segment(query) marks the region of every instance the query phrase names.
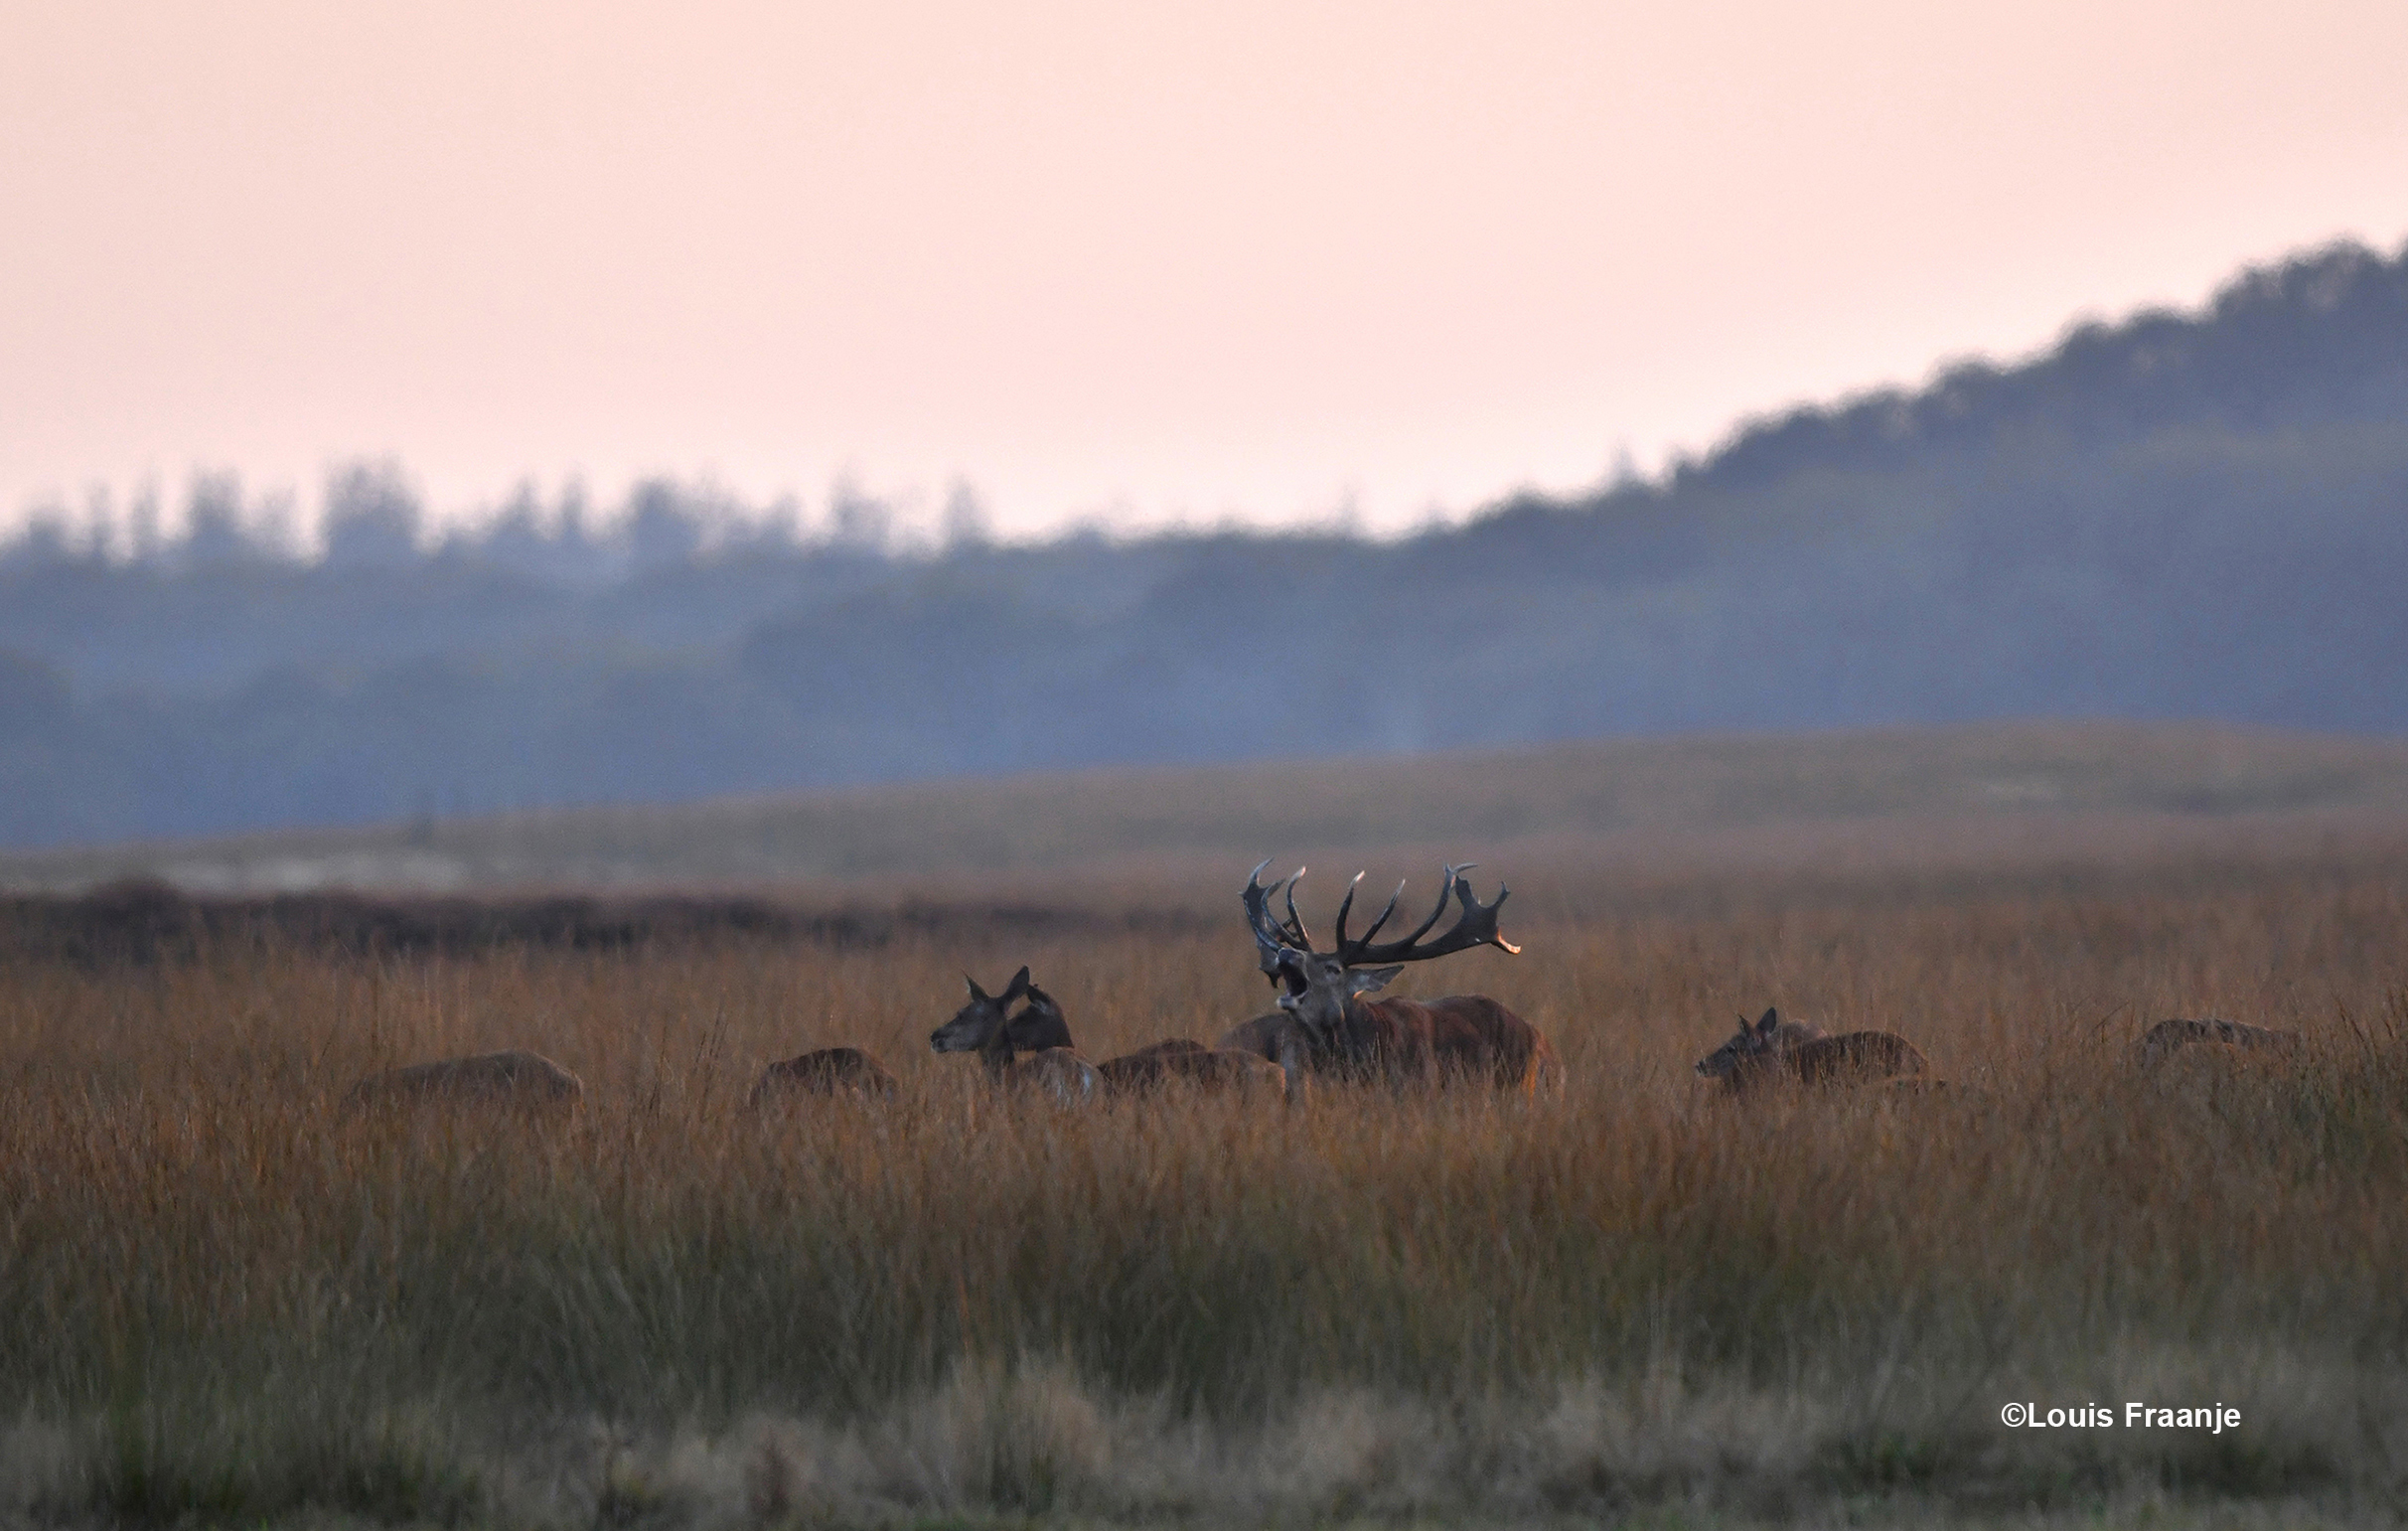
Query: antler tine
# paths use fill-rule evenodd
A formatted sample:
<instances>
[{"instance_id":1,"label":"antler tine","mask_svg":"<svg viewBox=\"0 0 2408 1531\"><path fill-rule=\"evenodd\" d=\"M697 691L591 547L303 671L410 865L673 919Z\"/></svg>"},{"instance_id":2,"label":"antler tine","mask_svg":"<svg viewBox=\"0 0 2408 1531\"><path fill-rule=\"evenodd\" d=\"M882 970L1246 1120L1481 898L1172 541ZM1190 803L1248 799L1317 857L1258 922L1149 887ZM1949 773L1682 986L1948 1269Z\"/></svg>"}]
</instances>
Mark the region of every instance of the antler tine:
<instances>
[{"instance_id":1,"label":"antler tine","mask_svg":"<svg viewBox=\"0 0 2408 1531\"><path fill-rule=\"evenodd\" d=\"M1445 865L1442 870L1441 884L1438 898L1431 911L1418 927L1394 945L1410 948L1431 929L1442 916L1454 891L1458 868L1452 865Z\"/></svg>"},{"instance_id":2,"label":"antler tine","mask_svg":"<svg viewBox=\"0 0 2408 1531\"><path fill-rule=\"evenodd\" d=\"M1290 950L1309 952L1311 943L1294 908L1293 885L1305 872L1300 866L1296 873L1267 886L1260 882L1260 872L1271 863L1268 858L1254 869L1242 894L1250 929L1258 944L1259 966L1268 978L1279 978L1282 954ZM1271 912L1271 899L1284 890L1288 917L1282 926Z\"/></svg>"},{"instance_id":3,"label":"antler tine","mask_svg":"<svg viewBox=\"0 0 2408 1531\"><path fill-rule=\"evenodd\" d=\"M1347 966L1360 966L1376 960L1391 960L1380 954L1408 949L1433 926L1444 911L1452 892L1451 877L1442 877L1438 900L1432 911L1413 933L1396 942L1375 948L1372 944L1373 938L1391 916L1406 884L1402 882L1381 915L1362 936L1351 941L1340 941L1339 959Z\"/></svg>"},{"instance_id":4,"label":"antler tine","mask_svg":"<svg viewBox=\"0 0 2408 1531\"><path fill-rule=\"evenodd\" d=\"M1268 857L1251 872L1242 896L1250 929L1258 944L1260 967L1267 975L1277 977L1279 951L1285 944L1284 933L1279 928L1270 911L1270 899L1282 885L1285 878L1267 887L1259 882L1260 872L1272 862Z\"/></svg>"},{"instance_id":5,"label":"antler tine","mask_svg":"<svg viewBox=\"0 0 2408 1531\"><path fill-rule=\"evenodd\" d=\"M1467 886L1461 874L1476 863L1442 864L1440 897L1430 914L1420 927L1404 939L1409 947L1432 928L1444 912L1449 895L1456 895L1458 903L1467 910L1473 901L1461 895L1461 890Z\"/></svg>"},{"instance_id":6,"label":"antler tine","mask_svg":"<svg viewBox=\"0 0 2408 1531\"><path fill-rule=\"evenodd\" d=\"M1399 886L1392 894L1380 914L1365 931L1360 939L1364 944L1371 941L1394 913L1397 902L1407 885L1406 881L1401 879Z\"/></svg>"},{"instance_id":7,"label":"antler tine","mask_svg":"<svg viewBox=\"0 0 2408 1531\"><path fill-rule=\"evenodd\" d=\"M1311 947L1311 940L1296 909L1293 896L1293 888L1305 873L1308 868L1300 866L1292 876L1283 880L1287 918L1285 933L1292 936L1298 949L1309 951Z\"/></svg>"},{"instance_id":8,"label":"antler tine","mask_svg":"<svg viewBox=\"0 0 2408 1531\"><path fill-rule=\"evenodd\" d=\"M1354 895L1366 872L1359 870L1349 884L1336 916L1334 928L1334 937L1337 952L1344 954L1349 944L1346 929L1347 919Z\"/></svg>"},{"instance_id":9,"label":"antler tine","mask_svg":"<svg viewBox=\"0 0 2408 1531\"><path fill-rule=\"evenodd\" d=\"M1375 946L1368 937L1350 944L1340 957L1347 966L1422 961L1482 945L1492 945L1510 954L1519 954L1520 948L1506 941L1497 929L1498 911L1509 892L1501 886L1496 901L1480 904L1465 873L1472 863L1445 866L1440 896L1430 916L1411 934L1399 940ZM1419 944L1443 914L1450 897L1461 906L1457 921L1449 931L1427 947Z\"/></svg>"},{"instance_id":10,"label":"antler tine","mask_svg":"<svg viewBox=\"0 0 2408 1531\"><path fill-rule=\"evenodd\" d=\"M1489 904L1479 905L1468 878L1461 874L1477 863L1466 863L1454 871L1458 900L1466 912L1464 926L1470 926L1474 912L1482 918L1486 933L1483 941L1474 944L1490 944L1510 955L1520 955L1521 948L1505 940L1496 928L1498 912L1511 890L1501 883L1498 897Z\"/></svg>"}]
</instances>

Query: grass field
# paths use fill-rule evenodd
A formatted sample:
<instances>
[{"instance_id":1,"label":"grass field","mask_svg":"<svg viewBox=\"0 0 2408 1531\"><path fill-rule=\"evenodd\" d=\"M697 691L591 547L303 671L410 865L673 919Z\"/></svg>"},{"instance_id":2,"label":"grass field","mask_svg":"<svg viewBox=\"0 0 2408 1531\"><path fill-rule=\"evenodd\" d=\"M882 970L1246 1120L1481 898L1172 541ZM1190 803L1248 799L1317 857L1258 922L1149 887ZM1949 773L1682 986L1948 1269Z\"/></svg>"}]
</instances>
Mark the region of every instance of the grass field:
<instances>
[{"instance_id":1,"label":"grass field","mask_svg":"<svg viewBox=\"0 0 2408 1531\"><path fill-rule=\"evenodd\" d=\"M1708 831L1623 859L1522 837L1472 845L1516 889L1505 921L1526 954L1469 953L1410 974L1408 993L1488 992L1551 1034L1571 1073L1561 1099L1324 1088L1295 1109L1182 1097L1074 1114L1000 1098L925 1044L973 972L991 987L1027 961L1097 1057L1173 1033L1211 1037L1267 998L1233 896L1254 857L1131 859L1043 882L1052 921L989 905L983 870L809 896L917 918L676 923L582 949L527 925L410 953L360 947L268 903L226 907L191 940L91 948L16 943L0 981L0 1520L703 1525L1013 1519L1240 1524L1369 1521L2273 1525L2393 1523L2408 1487L2408 819L2191 821L2105 811L2067 821ZM1771 1005L1825 1025L1901 1031L1962 1089L1947 1097L1792 1099L1736 1110L1688 1072L1740 1015ZM374 1067L505 1046L537 1048L583 1076L587 1103L564 1120L341 1115L341 1091ZM839 1041L873 1048L903 1080L900 1100L749 1118L742 1097L768 1060ZM2298 1060L2140 1077L2128 1049L2149 1020L2208 1013L2301 1030ZM2007 1430L2001 1407L2231 1405L2232 1430ZM1360 864L1430 886L1422 854L1391 849L1315 870L1308 915ZM16 904L0 918L74 923L83 906Z\"/></svg>"}]
</instances>

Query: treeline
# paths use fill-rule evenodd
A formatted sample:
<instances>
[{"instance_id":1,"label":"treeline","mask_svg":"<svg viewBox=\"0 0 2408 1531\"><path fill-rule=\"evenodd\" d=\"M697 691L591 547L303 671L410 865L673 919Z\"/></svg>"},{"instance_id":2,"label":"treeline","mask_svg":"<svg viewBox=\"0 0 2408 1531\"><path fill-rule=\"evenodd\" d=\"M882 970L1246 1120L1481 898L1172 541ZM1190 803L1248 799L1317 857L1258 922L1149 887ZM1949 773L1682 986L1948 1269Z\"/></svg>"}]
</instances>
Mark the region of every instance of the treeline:
<instances>
[{"instance_id":1,"label":"treeline","mask_svg":"<svg viewBox=\"0 0 2408 1531\"><path fill-rule=\"evenodd\" d=\"M0 546L0 567L51 569L125 565L178 574L233 565L322 565L328 568L397 568L423 562L477 564L573 587L598 588L656 569L711 558L757 553L788 554L825 546L879 553L928 542L899 530L893 507L843 481L833 489L825 523L810 524L793 496L757 508L722 489L657 477L638 482L615 513L597 514L582 483L572 479L547 503L533 480L523 481L500 507L440 534L431 529L421 500L397 461L361 460L340 466L327 476L315 539L303 537L289 491L247 497L238 473L206 470L192 479L180 526L164 530L158 485L140 486L121 513L107 487L94 487L79 513L57 501L32 506L21 534ZM984 517L974 491L957 482L943 510L943 531L949 542L984 539Z\"/></svg>"},{"instance_id":2,"label":"treeline","mask_svg":"<svg viewBox=\"0 0 2408 1531\"><path fill-rule=\"evenodd\" d=\"M996 545L959 495L940 537L903 538L887 507L841 494L824 519L658 481L607 512L527 492L470 529L435 536L397 469L360 464L329 483L320 536L304 548L289 505L245 502L230 479L200 480L178 535L161 536L155 505L48 514L0 553L0 842L21 844L1063 766L1402 750L1681 729L1833 726L2037 714L2196 717L2391 732L2408 720L2408 256L2343 244L2241 275L2202 311L2081 326L2030 364L1957 366L1921 389L1884 391L1756 422L1656 481L1625 481L1571 500L1521 499L1410 539L1222 533Z\"/></svg>"}]
</instances>

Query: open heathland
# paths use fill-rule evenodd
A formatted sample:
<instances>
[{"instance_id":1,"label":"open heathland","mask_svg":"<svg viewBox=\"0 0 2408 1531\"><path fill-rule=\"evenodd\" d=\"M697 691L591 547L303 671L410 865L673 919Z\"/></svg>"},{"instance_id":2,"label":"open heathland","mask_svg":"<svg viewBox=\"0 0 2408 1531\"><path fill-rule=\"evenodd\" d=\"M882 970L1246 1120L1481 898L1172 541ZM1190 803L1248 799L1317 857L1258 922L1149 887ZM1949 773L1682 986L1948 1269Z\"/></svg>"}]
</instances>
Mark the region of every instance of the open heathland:
<instances>
[{"instance_id":1,"label":"open heathland","mask_svg":"<svg viewBox=\"0 0 2408 1531\"><path fill-rule=\"evenodd\" d=\"M1961 845L1976 864L2051 840L2095 858L2101 839L2162 850L2171 839L2226 843L2238 828L2269 826L2295 851L2309 820L2353 839L2359 822L2408 823L2408 741L2204 724L2030 721L1929 728L1621 739L1394 756L1045 773L650 805L584 807L47 850L0 850L0 889L72 893L129 878L156 879L192 893L258 896L332 888L416 893L750 885L850 892L879 882L898 892L985 877L1015 897L1073 876L1125 875L1148 902L1182 872L1224 913L1226 868L1272 852L1320 858L1428 846L1436 854L1502 854L1524 880L1535 857L1566 861L1565 877L1583 881L1582 867L1662 869L1676 881L1695 881L1703 858L1748 866L1824 861L1804 841L1857 857L1872 849L1928 866L1934 850Z\"/></svg>"},{"instance_id":2,"label":"open heathland","mask_svg":"<svg viewBox=\"0 0 2408 1531\"><path fill-rule=\"evenodd\" d=\"M7 906L0 1022L0 1518L108 1522L332 1518L555 1525L828 1523L996 1516L1204 1523L1632 1516L1667 1526L1787 1518L2256 1524L2386 1521L2408 1498L2408 829L2387 824L2198 840L2150 829L1917 847L1793 837L1631 868L1572 852L1483 865L1524 956L1478 950L1408 972L1398 992L1492 994L1553 1037L1569 1075L1560 1096L1317 1086L1300 1104L1169 1094L1074 1112L989 1092L973 1061L928 1052L971 973L992 989L1027 962L1096 1058L1171 1035L1211 1039L1270 999L1234 896L1252 858L1065 886L1038 914L939 881L872 902L196 903L155 888ZM1726 1101L1690 1065L1770 1004L1798 1019L1908 1036L1951 1089ZM342 1108L344 1091L375 1069L503 1048L538 1050L583 1078L583 1104L555 1113ZM745 1109L763 1065L836 1043L869 1048L899 1077L897 1098ZM2214 1015L2300 1032L2296 1055L2189 1058L2144 1075L2133 1045L2155 1019ZM2230 1429L2006 1429L2012 1404L2232 1408ZM1371 872L1430 891L1432 865L1383 852ZM1316 930L1343 880L1323 865L1304 886Z\"/></svg>"}]
</instances>

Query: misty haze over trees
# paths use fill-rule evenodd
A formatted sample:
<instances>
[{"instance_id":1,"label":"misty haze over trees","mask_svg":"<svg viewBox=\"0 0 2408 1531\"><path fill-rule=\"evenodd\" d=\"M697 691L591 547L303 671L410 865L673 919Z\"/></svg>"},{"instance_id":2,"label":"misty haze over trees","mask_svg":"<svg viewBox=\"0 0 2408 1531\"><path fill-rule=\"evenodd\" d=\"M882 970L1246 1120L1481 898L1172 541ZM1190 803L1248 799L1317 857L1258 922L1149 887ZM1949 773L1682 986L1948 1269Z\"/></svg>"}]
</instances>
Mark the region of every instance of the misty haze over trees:
<instances>
[{"instance_id":1,"label":"misty haze over trees","mask_svg":"<svg viewBox=\"0 0 2408 1531\"><path fill-rule=\"evenodd\" d=\"M1646 732L1934 722L2036 714L2205 718L2397 733L2408 714L2408 259L2340 245L2238 277L2203 311L2081 325L2032 363L1955 366L1921 389L1881 391L1747 424L1706 457L1571 499L1517 498L1458 526L1386 542L1335 532L1071 536L1037 546L994 545L960 498L942 544L900 540L886 506L840 492L824 523L659 480L609 511L526 491L477 528L435 536L397 468L351 466L330 481L318 546L305 548L290 501L248 500L232 477L198 478L174 536L149 499L116 514L46 511L0 552L0 843L17 845L1098 764L1413 750Z\"/></svg>"}]
</instances>

